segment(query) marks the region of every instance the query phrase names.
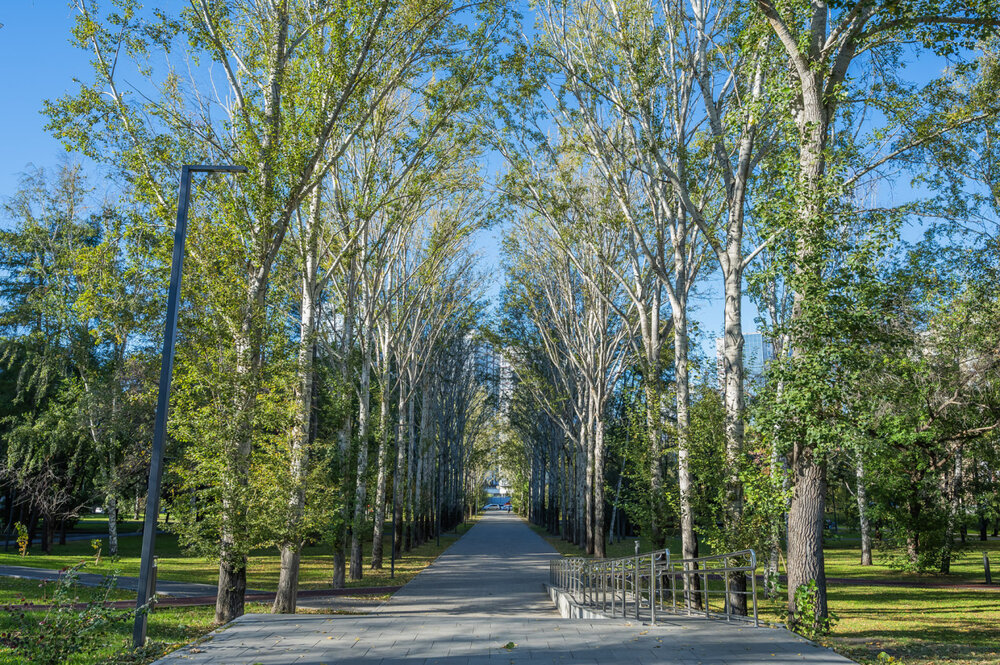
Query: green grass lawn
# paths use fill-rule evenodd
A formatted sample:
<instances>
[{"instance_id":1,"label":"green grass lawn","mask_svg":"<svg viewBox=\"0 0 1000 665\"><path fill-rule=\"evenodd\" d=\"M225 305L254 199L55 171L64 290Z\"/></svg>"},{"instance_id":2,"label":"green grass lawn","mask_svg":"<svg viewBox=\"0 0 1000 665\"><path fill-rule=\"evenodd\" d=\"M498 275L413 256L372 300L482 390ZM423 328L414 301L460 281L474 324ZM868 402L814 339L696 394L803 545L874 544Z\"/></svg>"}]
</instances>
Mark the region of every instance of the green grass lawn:
<instances>
[{"instance_id":1,"label":"green grass lawn","mask_svg":"<svg viewBox=\"0 0 1000 665\"><path fill-rule=\"evenodd\" d=\"M982 552L988 551L993 571L1000 569L1000 538L991 538L985 542L970 538L964 547L955 554L952 561L950 574L905 572L890 565L892 557L901 557L901 552L886 552L877 550L873 553L874 565L864 567L860 566L860 538L851 533L826 540L824 549L827 576L866 579L878 579L908 581L930 584L939 583L984 583ZM1000 581L1000 575L994 575L995 580Z\"/></svg>"},{"instance_id":2,"label":"green grass lawn","mask_svg":"<svg viewBox=\"0 0 1000 665\"><path fill-rule=\"evenodd\" d=\"M0 605L15 604L20 604L25 601L37 604L46 604L51 598L55 585L54 581L47 581L29 580L5 577L0 577ZM89 601L100 593L99 589L79 586L76 594L80 602L84 603ZM113 590L111 598L115 600L135 600L135 593L122 590Z\"/></svg>"},{"instance_id":3,"label":"green grass lawn","mask_svg":"<svg viewBox=\"0 0 1000 665\"><path fill-rule=\"evenodd\" d=\"M156 643L157 652L161 655L197 640L215 628L214 622L214 607L186 607L182 608L158 608L149 617L147 628L147 636L151 643ZM116 626L107 636L106 645L97 651L85 654L78 654L66 661L67 665L94 665L107 663L131 643L132 623L128 622ZM24 665L24 658L0 647L0 665ZM269 611L269 605L262 603L247 603L246 613L260 613ZM0 631L9 630L10 619L5 616L0 616Z\"/></svg>"},{"instance_id":4,"label":"green grass lawn","mask_svg":"<svg viewBox=\"0 0 1000 665\"><path fill-rule=\"evenodd\" d=\"M99 514L89 514L81 517L68 532L69 534L92 533L96 533L106 535L108 530L107 523L107 516ZM122 519L120 516L117 527L120 534L133 533L140 531L142 526L142 519Z\"/></svg>"},{"instance_id":5,"label":"green grass lawn","mask_svg":"<svg viewBox=\"0 0 1000 665\"><path fill-rule=\"evenodd\" d=\"M136 536L119 540L119 558L116 562L104 555L99 563L93 563L93 549L89 541L69 542L66 546L54 545L52 555L45 555L35 545L24 558L13 548L7 552L0 552L0 565L14 565L54 569L67 568L84 560L89 561L86 572L109 573L116 569L121 576L138 576L140 561L141 539ZM362 580L348 582L349 587L387 586L404 584L432 561L442 551L433 540L402 554L396 565L394 578L390 578L390 535L388 526L383 539L384 569L372 570L367 566L370 559L371 542L364 543L364 576ZM158 558L158 579L165 580L218 584L218 561L190 555L179 547L177 537L172 534L158 534L156 541L156 551ZM316 589L329 588L332 577L333 555L328 547L317 545L304 548L301 561L300 589ZM253 552L248 563L248 588L269 591L276 591L280 564L279 552L275 550ZM471 526L471 521L459 526L458 531L441 535L441 548L446 547Z\"/></svg>"},{"instance_id":6,"label":"green grass lawn","mask_svg":"<svg viewBox=\"0 0 1000 665\"><path fill-rule=\"evenodd\" d=\"M953 665L1000 664L1000 592L924 588L851 586L833 584L828 589L830 610L838 617L830 635L819 639L821 643L858 662L875 663L881 651L898 658L907 665ZM764 601L761 607L761 617L774 622L782 621L784 604Z\"/></svg>"},{"instance_id":7,"label":"green grass lawn","mask_svg":"<svg viewBox=\"0 0 1000 665\"><path fill-rule=\"evenodd\" d=\"M883 651L909 665L959 665L1000 664L1000 591L927 588L833 585L828 588L830 609L837 618L831 633L818 641L861 663L876 663L879 653ZM876 553L876 566L860 567L860 541L848 535L830 539L824 548L827 576L861 579L907 581L918 583L983 583L982 550L989 550L996 580L1000 575L1000 540L969 541L970 549L952 563L952 575L906 573L889 566L885 554ZM776 623L784 622L785 602L781 599L777 601L760 600L761 619ZM582 556L582 550L536 526L531 527L565 556ZM620 557L634 553L634 538L608 546L608 557ZM642 538L639 552L651 552L651 544ZM680 552L680 542L669 541L666 546L673 552Z\"/></svg>"}]
</instances>

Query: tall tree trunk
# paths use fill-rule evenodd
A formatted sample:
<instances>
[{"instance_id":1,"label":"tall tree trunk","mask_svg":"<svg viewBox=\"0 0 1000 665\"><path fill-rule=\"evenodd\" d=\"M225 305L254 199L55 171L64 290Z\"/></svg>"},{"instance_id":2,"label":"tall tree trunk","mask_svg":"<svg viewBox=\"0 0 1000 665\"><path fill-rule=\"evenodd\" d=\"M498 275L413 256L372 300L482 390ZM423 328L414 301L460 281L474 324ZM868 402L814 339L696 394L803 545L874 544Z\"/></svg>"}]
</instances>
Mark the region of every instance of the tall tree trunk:
<instances>
[{"instance_id":1,"label":"tall tree trunk","mask_svg":"<svg viewBox=\"0 0 1000 665\"><path fill-rule=\"evenodd\" d=\"M859 518L859 525L861 540L861 566L873 566L872 549L868 512L866 488L867 483L863 455L859 450L857 454L856 471L856 479L857 485L856 496Z\"/></svg>"},{"instance_id":2,"label":"tall tree trunk","mask_svg":"<svg viewBox=\"0 0 1000 665\"><path fill-rule=\"evenodd\" d=\"M289 478L291 482L288 502L286 539L280 545L280 565L278 585L271 613L295 613L302 542L301 530L305 506L305 487L307 480L309 437L314 395L315 325L316 304L315 299L318 262L318 227L320 223L321 199L322 188L317 186L311 199L305 252L302 269L300 303L300 322L298 360L298 377L295 397L295 419L291 433Z\"/></svg>"},{"instance_id":3,"label":"tall tree trunk","mask_svg":"<svg viewBox=\"0 0 1000 665\"><path fill-rule=\"evenodd\" d=\"M30 515L28 519L28 539L29 545L34 542L39 531L38 527L40 519L40 516L37 510L33 508L30 512Z\"/></svg>"},{"instance_id":4,"label":"tall tree trunk","mask_svg":"<svg viewBox=\"0 0 1000 665\"><path fill-rule=\"evenodd\" d=\"M723 358L725 382L725 452L727 469L725 519L730 533L739 533L743 510L743 489L740 473L742 462L744 434L744 343L741 308L742 292L742 271L739 266L742 259L742 233L734 230L731 222L727 252L725 277L724 348ZM746 576L742 573L730 575L728 603L736 615L747 615ZM735 225L742 229L742 221Z\"/></svg>"},{"instance_id":5,"label":"tall tree trunk","mask_svg":"<svg viewBox=\"0 0 1000 665\"><path fill-rule=\"evenodd\" d=\"M401 369L399 380L398 408L396 433L397 451L396 462L393 481L393 537L392 550L394 559L398 559L402 549L403 539L402 524L405 486L405 478L407 461L406 414L407 403L405 395L407 386Z\"/></svg>"},{"instance_id":6,"label":"tall tree trunk","mask_svg":"<svg viewBox=\"0 0 1000 665\"><path fill-rule=\"evenodd\" d=\"M651 540L654 548L661 548L667 538L662 525L663 511L660 502L663 492L663 453L661 403L662 396L659 390L659 381L657 377L649 377L645 388L646 398L646 428L649 436L650 454L650 475L651 479L649 500Z\"/></svg>"},{"instance_id":7,"label":"tall tree trunk","mask_svg":"<svg viewBox=\"0 0 1000 665\"><path fill-rule=\"evenodd\" d=\"M383 533L385 517L387 478L388 473L387 460L389 447L390 425L389 398L390 400L388 366L381 371L380 418L381 435L378 454L375 511L371 565L372 569L381 570L383 565Z\"/></svg>"},{"instance_id":8,"label":"tall tree trunk","mask_svg":"<svg viewBox=\"0 0 1000 665\"><path fill-rule=\"evenodd\" d=\"M594 434L594 555L598 558L606 558L606 546L604 518L604 476L605 454L604 432L605 424L602 416L599 412L595 420Z\"/></svg>"},{"instance_id":9,"label":"tall tree trunk","mask_svg":"<svg viewBox=\"0 0 1000 665\"><path fill-rule=\"evenodd\" d=\"M815 611L817 623L824 622L828 615L825 565L822 548L826 485L825 460L803 440L793 444L792 478L794 482L789 512L788 541L788 597L790 615L795 613L795 591L798 586L816 580L817 594ZM816 252L821 251L826 234L823 216L823 180L825 172L824 150L828 131L828 117L822 96L822 71L800 73L802 110L797 119L800 136L799 171L798 237L796 276L807 282L814 279L823 268L817 264ZM795 292L791 316L793 323L803 320L806 303L802 285ZM791 344L793 358L802 357L804 345L812 341L807 339L792 339Z\"/></svg>"},{"instance_id":10,"label":"tall tree trunk","mask_svg":"<svg viewBox=\"0 0 1000 665\"><path fill-rule=\"evenodd\" d=\"M548 505L547 527L550 534L555 535L559 535L559 521L561 506L558 500L560 493L560 481L559 474L560 470L559 459L560 456L557 447L556 439L553 437L549 445L549 451L547 468L548 476L548 492L549 494Z\"/></svg>"},{"instance_id":11,"label":"tall tree trunk","mask_svg":"<svg viewBox=\"0 0 1000 665\"><path fill-rule=\"evenodd\" d=\"M287 229L288 216L275 224L265 209L259 236L249 270L247 296L239 332L235 343L237 396L235 438L233 448L227 455L227 475L237 495L223 492L220 543L220 566L215 617L216 623L228 623L244 613L246 582L246 554L235 544L245 523L246 509L238 494L248 485L256 408L263 363L264 328L263 322L271 268ZM277 15L273 17L277 27L273 51L269 55L269 83L264 104L266 130L262 146L262 154L267 155L279 140L283 86L287 56L286 52L289 23L288 8L287 4L274 7ZM272 193L275 175L271 163L264 159L260 175L261 190Z\"/></svg>"},{"instance_id":12,"label":"tall tree trunk","mask_svg":"<svg viewBox=\"0 0 1000 665\"><path fill-rule=\"evenodd\" d=\"M108 555L112 557L117 556L118 552L118 516L117 497L113 494L109 494L106 500L106 509L108 517L108 528L109 546Z\"/></svg>"},{"instance_id":13,"label":"tall tree trunk","mask_svg":"<svg viewBox=\"0 0 1000 665\"><path fill-rule=\"evenodd\" d=\"M54 518L50 513L44 516L44 526L42 536L42 541L41 545L42 549L45 554L51 555L55 537L56 527L56 523Z\"/></svg>"},{"instance_id":14,"label":"tall tree trunk","mask_svg":"<svg viewBox=\"0 0 1000 665\"><path fill-rule=\"evenodd\" d=\"M912 483L911 491L913 494L909 500L909 507L910 523L907 528L906 543L907 556L911 564L916 565L919 560L919 537L920 517L922 510L919 499L915 497L919 489L919 479L915 479Z\"/></svg>"},{"instance_id":15,"label":"tall tree trunk","mask_svg":"<svg viewBox=\"0 0 1000 665\"><path fill-rule=\"evenodd\" d=\"M421 526L418 532L418 545L423 543L427 538L427 485L427 481L431 476L430 472L432 468L429 463L428 456L431 450L433 438L433 420L431 416L431 403L432 391L426 374L422 384L420 419L420 436L419 440L420 458L417 470L417 482L419 489L417 496L417 511L420 516L420 522Z\"/></svg>"},{"instance_id":16,"label":"tall tree trunk","mask_svg":"<svg viewBox=\"0 0 1000 665\"><path fill-rule=\"evenodd\" d=\"M560 449L558 457L559 473L560 481L559 479L558 487L560 494L560 505L561 509L558 522L558 534L562 540L570 540L569 525L570 500L567 488L568 463L567 456L564 449Z\"/></svg>"},{"instance_id":17,"label":"tall tree trunk","mask_svg":"<svg viewBox=\"0 0 1000 665\"><path fill-rule=\"evenodd\" d=\"M362 552L366 522L365 517L367 505L368 465L369 450L368 441L368 432L370 416L370 382L372 346L370 312L372 304L365 306L366 322L362 334L365 338L363 343L361 376L359 390L358 447L354 512L351 539L350 580L360 580L363 576Z\"/></svg>"},{"instance_id":18,"label":"tall tree trunk","mask_svg":"<svg viewBox=\"0 0 1000 665\"><path fill-rule=\"evenodd\" d=\"M340 524L334 526L332 588L344 588L346 583L346 552L348 535L354 532L350 527L352 514L351 509L351 444L353 433L353 419L348 406L338 437L338 461L337 478L341 487L340 491L342 519ZM344 305L345 309L341 348L341 386L345 388L351 384L353 379L351 370L350 353L354 343L354 313L356 285L356 259L352 259L348 275L347 299Z\"/></svg>"},{"instance_id":19,"label":"tall tree trunk","mask_svg":"<svg viewBox=\"0 0 1000 665\"><path fill-rule=\"evenodd\" d=\"M575 531L575 545L585 549L587 545L587 533L586 528L588 524L587 510L590 505L590 491L588 460L588 452L585 448L585 438L577 446L576 452L575 475L576 499L575 514L576 518Z\"/></svg>"},{"instance_id":20,"label":"tall tree trunk","mask_svg":"<svg viewBox=\"0 0 1000 665\"><path fill-rule=\"evenodd\" d=\"M963 456L962 446L956 445L953 452L953 465L951 469L946 468L942 470L941 477L942 495L944 499L946 514L946 521L940 568L941 574L949 574L953 548L955 532L961 508L960 503L960 487L962 478Z\"/></svg>"},{"instance_id":21,"label":"tall tree trunk","mask_svg":"<svg viewBox=\"0 0 1000 665\"><path fill-rule=\"evenodd\" d=\"M795 603L795 589L815 579L817 589L815 610L817 620L822 621L828 615L823 544L823 519L825 507L826 482L825 467L822 461L814 458L814 452L803 445L796 444L792 458L793 490L788 521L788 541L787 574L789 615L794 616L797 610Z\"/></svg>"},{"instance_id":22,"label":"tall tree trunk","mask_svg":"<svg viewBox=\"0 0 1000 665\"><path fill-rule=\"evenodd\" d=\"M595 467L595 460L593 434L594 409L591 405L586 427L582 428L581 435L582 443L585 454L584 514L584 531L585 551L589 554L594 554L595 548L594 511Z\"/></svg>"},{"instance_id":23,"label":"tall tree trunk","mask_svg":"<svg viewBox=\"0 0 1000 665\"><path fill-rule=\"evenodd\" d=\"M417 458L415 439L414 399L412 393L407 401L407 444L406 487L404 491L405 513L409 518L404 520L405 526L405 551L410 551L413 546L413 540L415 521L414 516L416 485L415 477ZM411 387L413 376L412 372L409 377Z\"/></svg>"},{"instance_id":24,"label":"tall tree trunk","mask_svg":"<svg viewBox=\"0 0 1000 665\"><path fill-rule=\"evenodd\" d=\"M690 396L689 391L688 356L688 341L686 308L682 306L673 311L674 323L675 364L676 390L679 498L681 523L682 557L686 559L698 558L698 544L694 529L694 519L692 502L693 478L690 470L688 441ZM685 577L685 595L693 607L700 608L702 599L698 593L700 587L697 576Z\"/></svg>"}]
</instances>

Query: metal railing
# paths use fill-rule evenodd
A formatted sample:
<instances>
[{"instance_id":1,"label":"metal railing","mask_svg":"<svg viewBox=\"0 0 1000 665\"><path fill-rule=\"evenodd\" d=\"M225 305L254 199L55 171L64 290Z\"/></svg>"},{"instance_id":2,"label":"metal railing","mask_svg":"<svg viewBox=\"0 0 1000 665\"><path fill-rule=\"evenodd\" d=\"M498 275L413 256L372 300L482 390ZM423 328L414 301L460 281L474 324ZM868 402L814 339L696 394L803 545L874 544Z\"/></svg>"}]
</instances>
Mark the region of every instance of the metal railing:
<instances>
[{"instance_id":1,"label":"metal railing","mask_svg":"<svg viewBox=\"0 0 1000 665\"><path fill-rule=\"evenodd\" d=\"M668 549L613 559L562 558L550 562L550 584L569 593L577 604L613 617L632 618L656 623L657 615L669 612L750 622L759 627L756 576L757 557L752 549L718 555L687 559L673 559Z\"/></svg>"}]
</instances>

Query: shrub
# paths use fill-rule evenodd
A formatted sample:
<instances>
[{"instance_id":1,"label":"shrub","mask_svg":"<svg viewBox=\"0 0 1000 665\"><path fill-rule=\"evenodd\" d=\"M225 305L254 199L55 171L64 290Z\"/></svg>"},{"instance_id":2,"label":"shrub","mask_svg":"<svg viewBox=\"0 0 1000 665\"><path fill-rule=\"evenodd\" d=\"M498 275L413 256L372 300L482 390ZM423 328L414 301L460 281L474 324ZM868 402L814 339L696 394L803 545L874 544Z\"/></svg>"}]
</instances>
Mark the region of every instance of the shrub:
<instances>
[{"instance_id":1,"label":"shrub","mask_svg":"<svg viewBox=\"0 0 1000 665\"><path fill-rule=\"evenodd\" d=\"M119 610L112 607L109 599L116 585L116 575L105 576L101 586L88 603L81 608L78 601L79 573L85 564L81 563L63 572L56 584L48 605L35 608L22 597L20 604L2 607L9 617L12 627L8 632L0 633L0 645L11 649L26 662L38 665L56 665L67 662L71 655L93 652L108 647L108 633L114 626L131 620L135 615L135 609Z\"/></svg>"},{"instance_id":2,"label":"shrub","mask_svg":"<svg viewBox=\"0 0 1000 665\"><path fill-rule=\"evenodd\" d=\"M23 557L27 555L30 542L28 530L26 526L20 522L16 522L14 526L17 532L17 542L19 554Z\"/></svg>"},{"instance_id":3,"label":"shrub","mask_svg":"<svg viewBox=\"0 0 1000 665\"><path fill-rule=\"evenodd\" d=\"M808 584L799 585L796 589L794 597L795 605L795 611L789 622L789 628L810 639L828 634L837 618L831 614L827 617L818 617L817 612L817 600L818 588L815 580L810 580Z\"/></svg>"}]
</instances>

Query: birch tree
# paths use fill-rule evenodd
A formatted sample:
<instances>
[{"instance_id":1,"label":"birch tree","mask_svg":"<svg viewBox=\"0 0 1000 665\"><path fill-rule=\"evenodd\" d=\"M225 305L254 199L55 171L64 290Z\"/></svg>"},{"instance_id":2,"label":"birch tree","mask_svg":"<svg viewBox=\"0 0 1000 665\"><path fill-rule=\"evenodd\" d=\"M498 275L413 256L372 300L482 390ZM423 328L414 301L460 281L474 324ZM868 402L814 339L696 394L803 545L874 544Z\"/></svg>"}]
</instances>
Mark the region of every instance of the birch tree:
<instances>
[{"instance_id":1,"label":"birch tree","mask_svg":"<svg viewBox=\"0 0 1000 665\"><path fill-rule=\"evenodd\" d=\"M676 424L683 556L698 556L690 498L691 484L686 441L690 400L688 372L688 294L702 266L704 251L696 220L711 202L710 183L694 150L689 150L695 126L696 80L679 26L678 6L668 3L600 3L586 1L561 4L545 2L540 11L539 55L560 78L544 87L547 95L559 103L551 115L579 150L588 155L618 205L620 214L664 288L671 312L676 380ZM651 432L654 465L661 463L655 449L660 444L658 432ZM665 394L660 385L651 391L653 395ZM654 355L658 344L646 344ZM654 469L654 483L662 476ZM656 412L659 403L646 406Z\"/></svg>"},{"instance_id":2,"label":"birch tree","mask_svg":"<svg viewBox=\"0 0 1000 665\"><path fill-rule=\"evenodd\" d=\"M577 465L583 472L581 507L583 518L584 545L589 553L605 556L604 477L606 414L608 402L625 364L627 339L633 331L629 322L620 315L625 300L619 283L591 247L598 246L605 257L621 255L621 236L612 225L602 225L603 219L585 216L583 209L591 209L585 204L572 210L576 215L565 220L567 235L587 234L594 244L571 242L578 253L571 259L563 243L540 221L521 221L516 230L528 240L517 247L518 264L523 267L535 266L529 274L513 278L529 283L537 297L526 298L528 311L538 331L549 362L562 367L558 371L566 388L574 388L572 418L562 420L568 438L575 440L581 454ZM554 415L559 413L545 400Z\"/></svg>"}]
</instances>

